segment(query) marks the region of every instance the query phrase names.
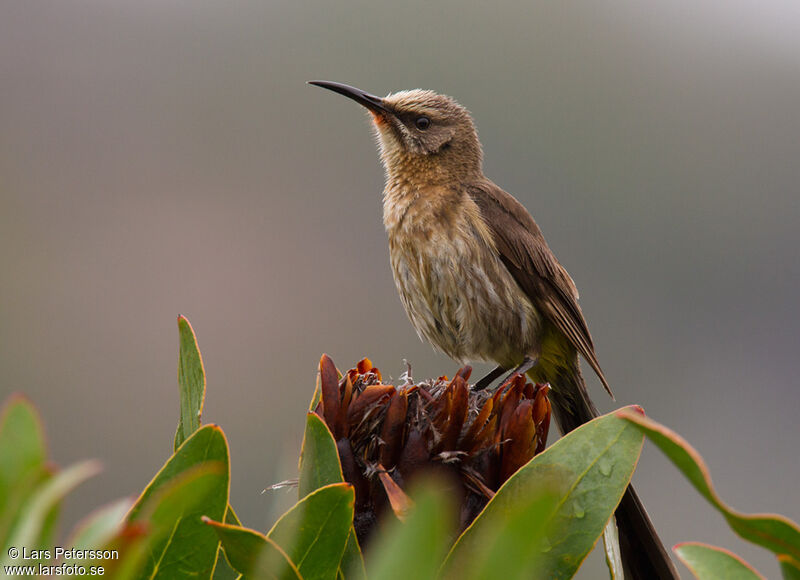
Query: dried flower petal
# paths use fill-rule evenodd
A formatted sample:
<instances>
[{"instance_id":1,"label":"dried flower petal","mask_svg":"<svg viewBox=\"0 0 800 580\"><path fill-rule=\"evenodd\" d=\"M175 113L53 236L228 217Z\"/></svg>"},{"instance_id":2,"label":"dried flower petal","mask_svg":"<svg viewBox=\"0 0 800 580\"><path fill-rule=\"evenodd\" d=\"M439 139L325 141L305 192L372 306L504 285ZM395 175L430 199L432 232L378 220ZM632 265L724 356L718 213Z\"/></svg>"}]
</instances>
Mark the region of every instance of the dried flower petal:
<instances>
[{"instance_id":1,"label":"dried flower petal","mask_svg":"<svg viewBox=\"0 0 800 580\"><path fill-rule=\"evenodd\" d=\"M413 506L413 502L405 493L402 489L385 470L382 469L377 473L385 491L392 509L396 516L402 521L404 521L408 512Z\"/></svg>"},{"instance_id":2,"label":"dried flower petal","mask_svg":"<svg viewBox=\"0 0 800 580\"><path fill-rule=\"evenodd\" d=\"M422 432L416 428L412 428L409 434L397 465L398 472L407 480L412 475L422 467L429 463L430 459L430 454L426 438Z\"/></svg>"},{"instance_id":3,"label":"dried flower petal","mask_svg":"<svg viewBox=\"0 0 800 580\"><path fill-rule=\"evenodd\" d=\"M365 357L339 380L335 367L329 357L323 356L320 362L320 389L322 396L317 411L331 428L336 439L345 479L353 484L356 490L355 530L361 542L369 536L380 514L390 509L401 518L407 509L409 500L403 490L418 473L434 471L447 482L448 492L461 501L461 525L466 528L505 480L545 447L550 418L549 386L529 384L521 374L511 377L494 392L471 390L467 382L472 369L466 366L459 369L451 381L444 377L398 388L382 384L380 371Z\"/></svg>"},{"instance_id":4,"label":"dried flower petal","mask_svg":"<svg viewBox=\"0 0 800 580\"><path fill-rule=\"evenodd\" d=\"M337 441L337 449L342 467L343 474L346 480L354 486L356 506L361 508L370 504L369 482L358 465L353 450L350 440L346 438L342 438Z\"/></svg>"},{"instance_id":5,"label":"dried flower petal","mask_svg":"<svg viewBox=\"0 0 800 580\"><path fill-rule=\"evenodd\" d=\"M465 382L469 380L470 375L471 377L472 367L468 365L466 365L460 369L457 373L457 376L460 376Z\"/></svg>"},{"instance_id":6,"label":"dried flower petal","mask_svg":"<svg viewBox=\"0 0 800 580\"><path fill-rule=\"evenodd\" d=\"M334 432L336 437L347 437L349 434L349 427L347 419L347 415L353 395L353 385L348 373L344 378L340 389L341 393L341 402L336 416Z\"/></svg>"},{"instance_id":7,"label":"dried flower petal","mask_svg":"<svg viewBox=\"0 0 800 580\"><path fill-rule=\"evenodd\" d=\"M371 385L366 387L362 393L353 401L349 407L347 414L348 422L352 427L363 421L366 416L387 400L391 393L395 392L395 387L391 385Z\"/></svg>"},{"instance_id":8,"label":"dried flower petal","mask_svg":"<svg viewBox=\"0 0 800 580\"><path fill-rule=\"evenodd\" d=\"M408 394L406 389L401 389L392 396L380 434L381 444L379 463L388 468L394 467L402 450L402 439L406 424L406 420L408 409Z\"/></svg>"},{"instance_id":9,"label":"dried flower petal","mask_svg":"<svg viewBox=\"0 0 800 580\"><path fill-rule=\"evenodd\" d=\"M537 391L534 400L533 419L536 425L537 439L537 446L535 452L537 454L544 450L546 444L550 421L551 413L551 404L548 397L548 394L551 388L549 385L540 385Z\"/></svg>"},{"instance_id":10,"label":"dried flower petal","mask_svg":"<svg viewBox=\"0 0 800 580\"><path fill-rule=\"evenodd\" d=\"M320 376L321 401L323 412L323 418L331 430L335 429L336 419L339 407L338 373L332 360L327 354L323 354L319 362ZM334 432L334 437L337 438L341 435Z\"/></svg>"},{"instance_id":11,"label":"dried flower petal","mask_svg":"<svg viewBox=\"0 0 800 580\"><path fill-rule=\"evenodd\" d=\"M489 397L484 404L480 412L472 422L468 430L459 446L469 452L473 452L477 445L480 445L483 438L485 437L484 430L487 426L490 417L494 407L494 399Z\"/></svg>"},{"instance_id":12,"label":"dried flower petal","mask_svg":"<svg viewBox=\"0 0 800 580\"><path fill-rule=\"evenodd\" d=\"M468 411L469 393L468 388L462 376L457 375L454 379L448 398L449 404L449 411L446 424L444 425L442 438L434 451L438 453L444 450L455 449L460 434Z\"/></svg>"},{"instance_id":13,"label":"dried flower petal","mask_svg":"<svg viewBox=\"0 0 800 580\"><path fill-rule=\"evenodd\" d=\"M536 447L536 427L532 419L534 402L525 398L515 410L504 433L504 441L501 452L502 456L500 478L505 481L515 472L529 461L534 455Z\"/></svg>"},{"instance_id":14,"label":"dried flower petal","mask_svg":"<svg viewBox=\"0 0 800 580\"><path fill-rule=\"evenodd\" d=\"M499 413L500 417L498 429L495 441L498 442L506 438L506 432L511 418L523 396L524 382L515 379L510 385L509 389L501 400Z\"/></svg>"}]
</instances>

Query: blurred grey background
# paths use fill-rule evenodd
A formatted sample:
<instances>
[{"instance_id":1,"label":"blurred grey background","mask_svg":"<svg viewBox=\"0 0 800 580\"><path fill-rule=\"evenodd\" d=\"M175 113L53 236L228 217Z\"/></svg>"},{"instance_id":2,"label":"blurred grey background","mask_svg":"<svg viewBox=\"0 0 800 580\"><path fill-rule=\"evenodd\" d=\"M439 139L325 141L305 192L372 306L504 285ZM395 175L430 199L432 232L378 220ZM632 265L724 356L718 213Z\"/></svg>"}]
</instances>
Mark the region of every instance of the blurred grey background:
<instances>
[{"instance_id":1,"label":"blurred grey background","mask_svg":"<svg viewBox=\"0 0 800 580\"><path fill-rule=\"evenodd\" d=\"M25 391L42 410L55 461L63 465L88 456L102 459L106 471L70 498L66 525L101 503L140 491L170 453L178 411L176 314L188 315L198 335L209 378L204 420L224 426L233 454L232 502L247 525L264 529L293 492L260 493L270 483L294 476L304 417L322 351L346 369L366 354L388 375L399 376L407 357L418 378L454 372L456 365L417 340L395 293L381 219L382 176L367 117L354 103L304 83L317 78L346 82L378 94L420 86L453 95L473 112L485 147L485 172L529 207L582 292L582 304L618 402L608 400L595 379L589 385L603 410L634 402L691 441L707 460L722 498L743 511L777 511L800 520L798 443L800 314L800 4L789 0L634 2L374 2L6 0L0 8L0 392ZM738 540L655 448L647 444L634 480L667 544L693 539L731 548L772 578L778 569L771 556ZM602 562L595 556L580 577L604 577Z\"/></svg>"}]
</instances>

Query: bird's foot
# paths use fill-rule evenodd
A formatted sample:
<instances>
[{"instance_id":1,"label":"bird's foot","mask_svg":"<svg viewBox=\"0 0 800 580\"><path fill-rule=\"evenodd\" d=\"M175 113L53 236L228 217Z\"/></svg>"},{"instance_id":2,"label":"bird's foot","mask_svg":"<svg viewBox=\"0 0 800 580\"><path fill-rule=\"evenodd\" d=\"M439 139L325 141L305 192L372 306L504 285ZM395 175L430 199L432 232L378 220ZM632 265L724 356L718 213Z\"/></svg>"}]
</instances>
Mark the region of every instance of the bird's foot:
<instances>
[{"instance_id":1,"label":"bird's foot","mask_svg":"<svg viewBox=\"0 0 800 580\"><path fill-rule=\"evenodd\" d=\"M506 376L500 383L499 388L511 382L516 376L520 375L524 376L526 372L532 368L536 363L536 359L528 356L526 356L521 363Z\"/></svg>"},{"instance_id":2,"label":"bird's foot","mask_svg":"<svg viewBox=\"0 0 800 580\"><path fill-rule=\"evenodd\" d=\"M519 375L523 375L536 364L536 359L532 357L526 356L520 365L513 369L499 384L498 388L512 381L515 376ZM473 387L474 390L482 390L486 388L507 370L501 366L498 366L477 382Z\"/></svg>"},{"instance_id":3,"label":"bird's foot","mask_svg":"<svg viewBox=\"0 0 800 580\"><path fill-rule=\"evenodd\" d=\"M496 368L491 371L485 376L478 381L473 385L473 390L482 390L486 388L507 370L501 366L497 366Z\"/></svg>"}]
</instances>

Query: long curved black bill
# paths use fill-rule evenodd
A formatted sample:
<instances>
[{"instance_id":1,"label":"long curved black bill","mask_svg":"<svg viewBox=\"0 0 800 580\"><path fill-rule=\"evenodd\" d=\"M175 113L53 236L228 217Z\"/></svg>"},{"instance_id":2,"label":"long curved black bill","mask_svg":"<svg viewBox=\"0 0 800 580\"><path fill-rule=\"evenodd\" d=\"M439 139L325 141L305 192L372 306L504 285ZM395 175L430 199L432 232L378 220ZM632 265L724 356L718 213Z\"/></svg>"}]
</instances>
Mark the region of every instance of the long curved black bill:
<instances>
[{"instance_id":1,"label":"long curved black bill","mask_svg":"<svg viewBox=\"0 0 800 580\"><path fill-rule=\"evenodd\" d=\"M383 99L354 87L340 83L328 81L308 81L309 84L321 87L343 95L355 101L370 110L376 113L391 113L384 103Z\"/></svg>"}]
</instances>

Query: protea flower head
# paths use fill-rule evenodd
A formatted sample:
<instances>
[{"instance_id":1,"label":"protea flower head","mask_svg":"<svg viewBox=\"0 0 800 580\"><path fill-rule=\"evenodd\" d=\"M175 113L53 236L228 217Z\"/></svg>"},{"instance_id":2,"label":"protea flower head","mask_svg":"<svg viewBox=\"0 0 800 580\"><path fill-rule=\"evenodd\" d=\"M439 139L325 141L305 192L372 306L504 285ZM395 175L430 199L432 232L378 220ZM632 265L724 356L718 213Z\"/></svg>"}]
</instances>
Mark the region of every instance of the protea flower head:
<instances>
[{"instance_id":1,"label":"protea flower head","mask_svg":"<svg viewBox=\"0 0 800 580\"><path fill-rule=\"evenodd\" d=\"M379 515L390 507L401 517L408 501L403 491L419 475L435 472L448 484L460 507L460 529L467 527L498 489L512 474L545 448L551 410L548 394L549 386L529 383L520 375L513 376L493 392L472 390L467 383L472 367L465 366L451 379L445 376L418 383L395 386L383 383L381 372L366 357L340 377L332 360L324 354L320 362L320 401L315 411L325 422L335 438L345 478L356 489L355 528L361 542L368 538Z\"/></svg>"}]
</instances>

